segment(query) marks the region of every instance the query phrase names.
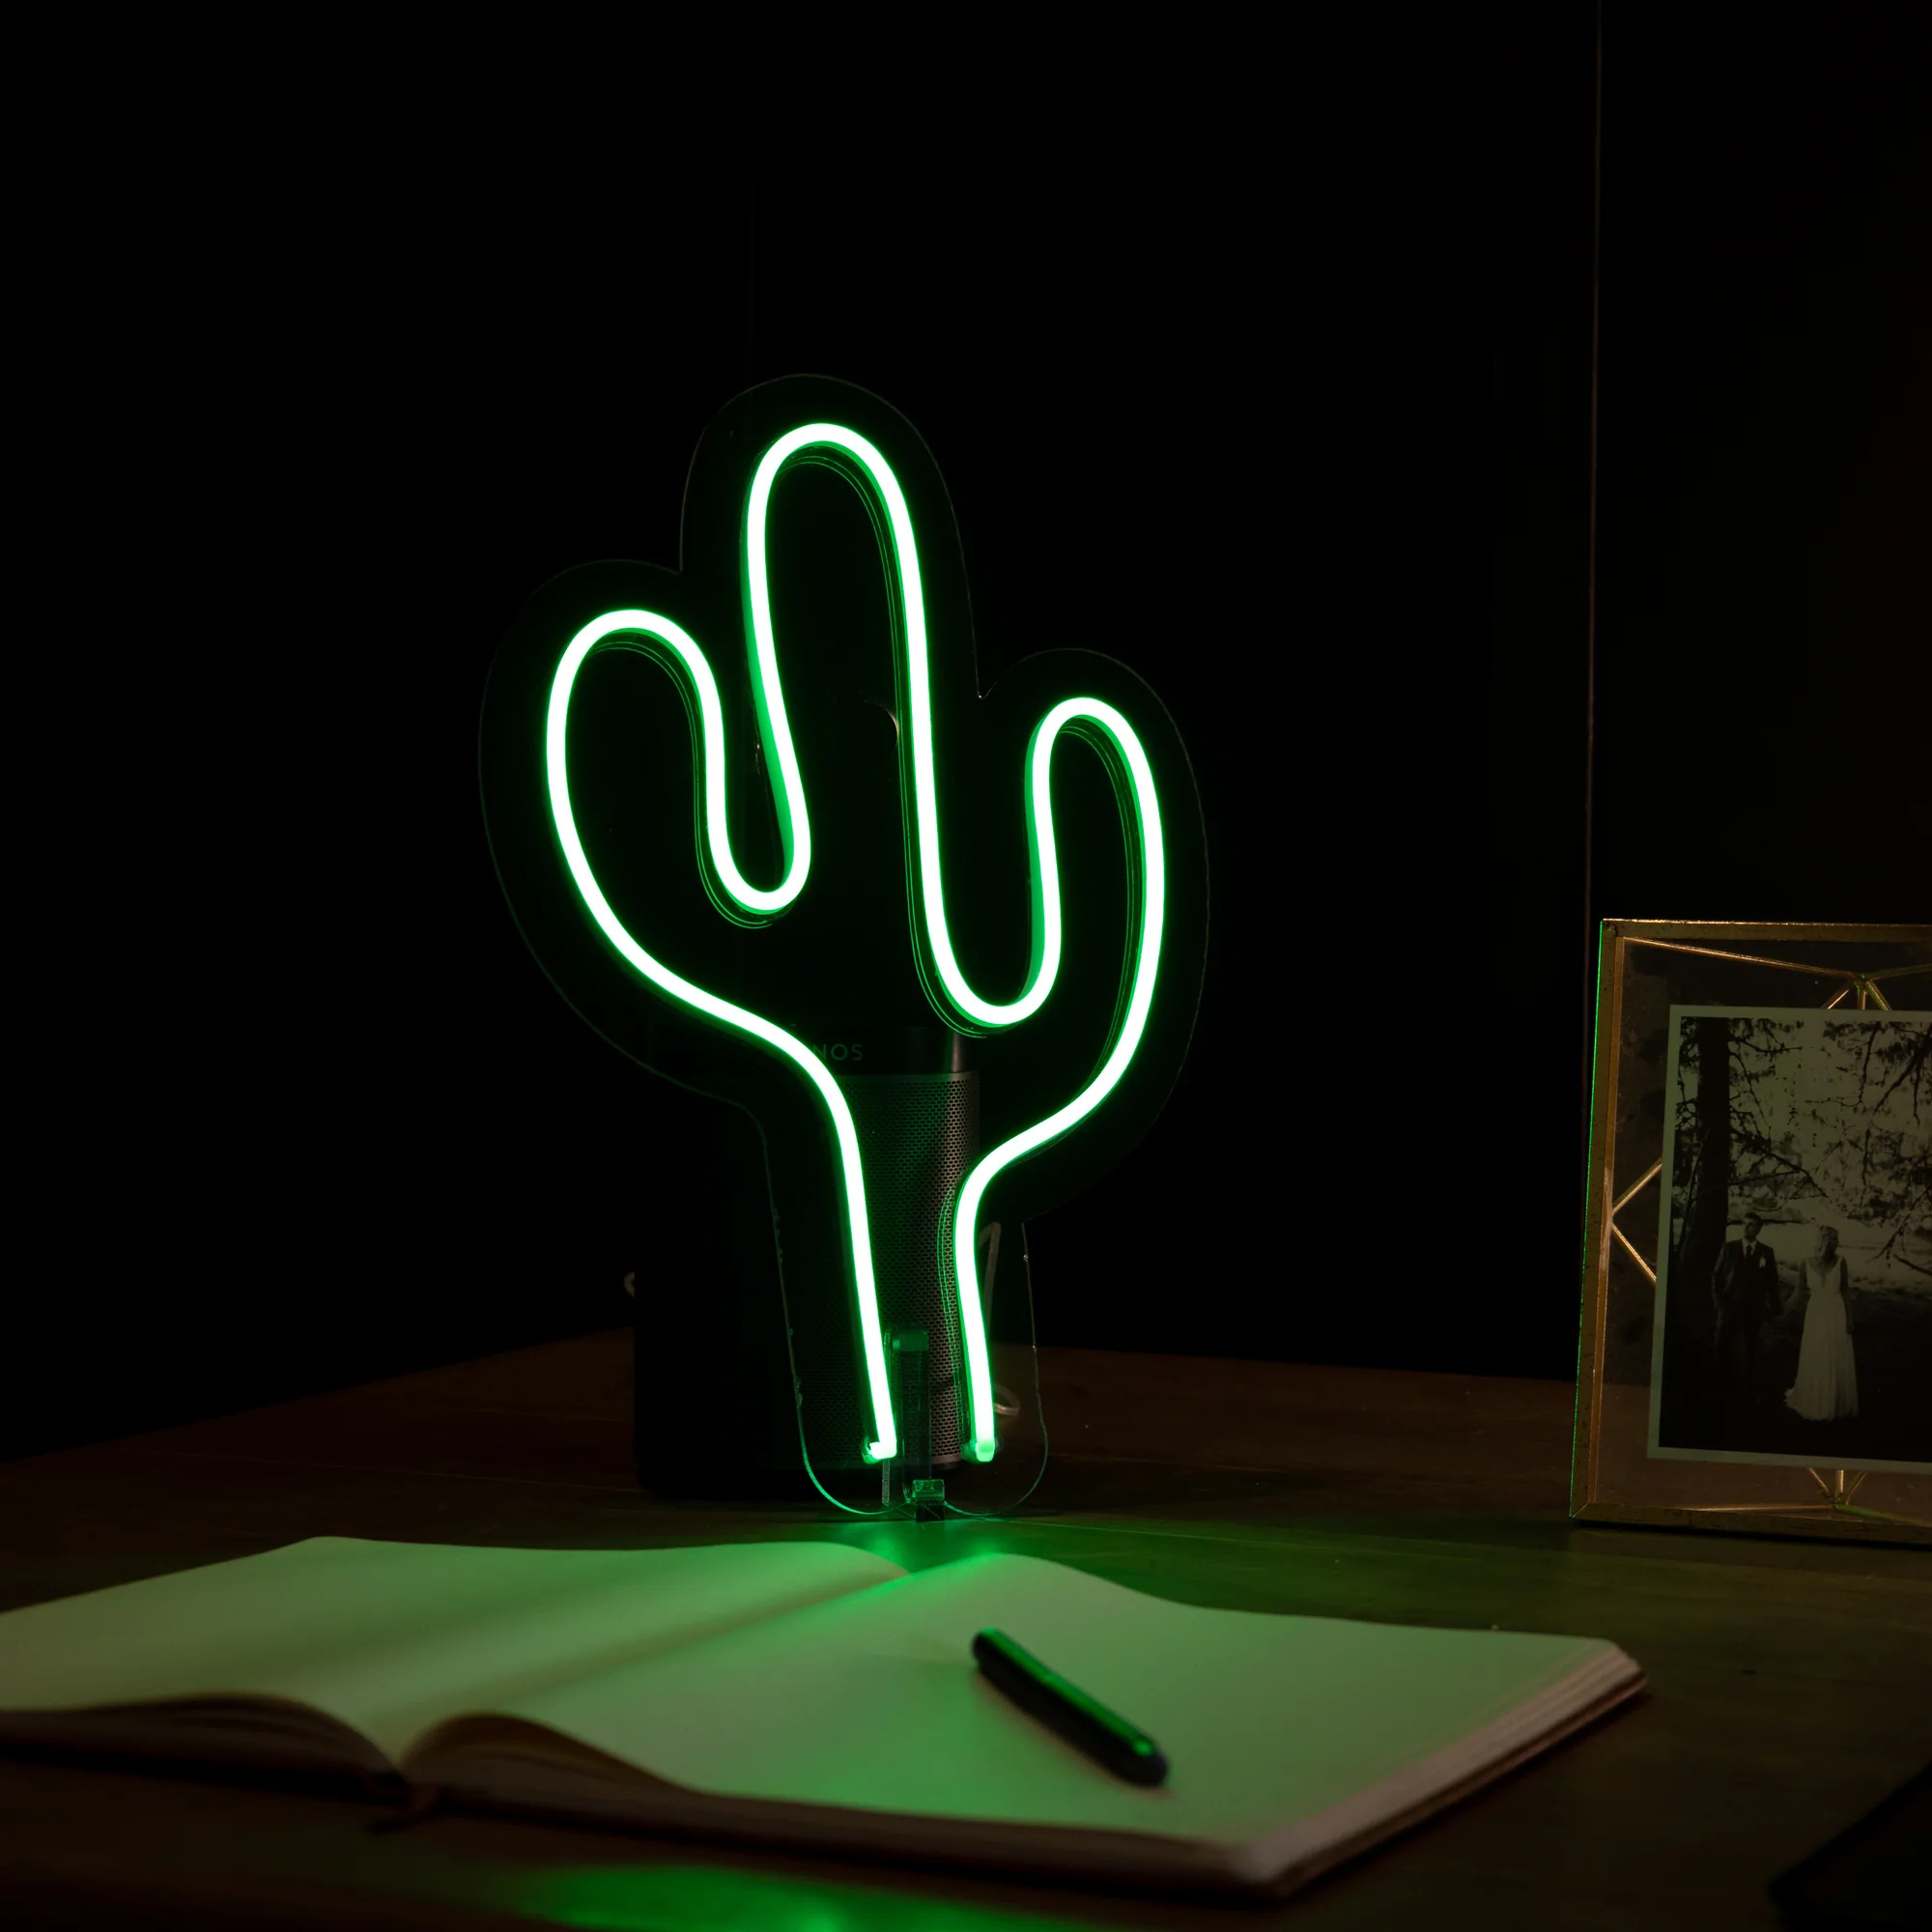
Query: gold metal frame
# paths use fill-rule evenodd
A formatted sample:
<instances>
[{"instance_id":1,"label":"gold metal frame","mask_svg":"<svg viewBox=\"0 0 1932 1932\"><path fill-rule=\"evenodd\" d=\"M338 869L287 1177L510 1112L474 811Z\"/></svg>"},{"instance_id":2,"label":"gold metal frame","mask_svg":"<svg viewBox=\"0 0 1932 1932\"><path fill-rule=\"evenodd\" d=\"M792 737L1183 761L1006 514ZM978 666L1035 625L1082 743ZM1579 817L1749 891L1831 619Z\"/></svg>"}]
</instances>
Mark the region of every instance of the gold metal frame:
<instances>
[{"instance_id":1,"label":"gold metal frame","mask_svg":"<svg viewBox=\"0 0 1932 1932\"><path fill-rule=\"evenodd\" d=\"M1932 925L1757 924L1609 920L1601 927L1577 1398L1571 1497L1573 1518L1664 1526L1912 1543L1932 1542L1932 1476L1809 1470L1803 1467L1655 1460L1633 1480L1605 1483L1605 1443L1629 1433L1628 1419L1611 1416L1612 1406L1634 1414L1634 1404L1614 1402L1605 1379L1610 1262L1619 1249L1655 1285L1656 1269L1617 1223L1617 1215L1661 1179L1661 1159L1614 1194L1621 1049L1629 948L1650 948L1809 977L1818 990L1833 989L1818 1005L1828 1009L1855 998L1859 1008L1892 1009L1883 983L1914 975L1932 979ZM1910 950L1912 961L1865 971L1768 955L1754 947L1847 946ZM1888 1508L1855 1506L1851 1498L1870 1479ZM1615 1444L1627 1477L1635 1464L1620 1439ZM1783 1487L1781 1478L1793 1482L1790 1497L1761 1493ZM1648 1388L1644 1388L1645 1445L1648 1440ZM1733 1500L1746 1486L1759 1493Z\"/></svg>"}]
</instances>

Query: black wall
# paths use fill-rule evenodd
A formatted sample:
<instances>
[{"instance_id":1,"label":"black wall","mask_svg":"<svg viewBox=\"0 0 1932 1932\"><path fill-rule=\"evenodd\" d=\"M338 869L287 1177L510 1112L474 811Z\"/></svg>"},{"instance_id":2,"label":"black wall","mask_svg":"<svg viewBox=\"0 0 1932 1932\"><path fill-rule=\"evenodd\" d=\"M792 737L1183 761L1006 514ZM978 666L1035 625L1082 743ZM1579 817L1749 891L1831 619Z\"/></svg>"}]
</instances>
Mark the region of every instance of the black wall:
<instances>
[{"instance_id":1,"label":"black wall","mask_svg":"<svg viewBox=\"0 0 1932 1932\"><path fill-rule=\"evenodd\" d=\"M16 822L38 982L5 1429L15 1448L76 1440L623 1321L622 1272L683 1239L673 1171L692 1104L618 1061L573 1019L525 954L497 894L475 807L473 732L484 671L506 615L553 571L598 554L674 560L683 469L702 423L748 381L810 369L872 387L919 423L952 483L968 548L984 671L1064 641L1116 652L1162 691L1197 755L1216 867L1208 980L1191 1067L1153 1136L1106 1184L1032 1230L1042 1339L1065 1344L1566 1374L1572 1360L1589 920L1600 915L1894 918L1924 911L1925 814L1908 691L1924 689L1923 321L1915 299L1900 10L1696 10L1694 34L1612 4L1605 33L1596 819L1587 826L1595 14L1517 5L1429 31L1352 17L1264 42L1180 32L1111 43L883 46L870 34L310 49L299 85L162 113L131 103L59 179L38 242L46 703L15 730L51 801Z\"/></svg>"}]
</instances>

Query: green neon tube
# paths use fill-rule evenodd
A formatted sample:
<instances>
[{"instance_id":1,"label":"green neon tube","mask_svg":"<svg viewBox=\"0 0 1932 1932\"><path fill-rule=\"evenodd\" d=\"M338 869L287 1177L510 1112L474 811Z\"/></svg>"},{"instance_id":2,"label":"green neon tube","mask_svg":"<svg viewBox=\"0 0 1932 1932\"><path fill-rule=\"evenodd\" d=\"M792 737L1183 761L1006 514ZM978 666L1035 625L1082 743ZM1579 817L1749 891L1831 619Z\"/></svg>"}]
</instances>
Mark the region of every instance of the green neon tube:
<instances>
[{"instance_id":1,"label":"green neon tube","mask_svg":"<svg viewBox=\"0 0 1932 1932\"><path fill-rule=\"evenodd\" d=\"M986 1188L998 1173L1067 1132L1107 1097L1139 1047L1157 975L1165 909L1164 843L1151 767L1136 733L1118 711L1096 699L1073 698L1057 705L1037 729L1030 749L1025 799L1034 902L1031 963L1019 996L1005 1003L983 999L966 980L950 933L943 884L926 619L917 541L903 490L875 444L841 425L821 422L803 425L773 442L759 462L748 496L745 556L762 717L768 709L783 724L767 573L766 526L773 488L785 464L814 448L835 448L861 470L887 513L901 610L918 864L915 895L933 959L941 1016L968 1031L996 1032L1017 1025L1037 1011L1053 991L1064 950L1062 896L1048 785L1051 753L1063 728L1077 722L1096 726L1122 768L1137 828L1145 894L1134 977L1119 1032L1096 1076L1069 1103L983 1157L962 1185L952 1232L955 1276L967 1373L972 1439L961 1448L971 1460L989 1460L994 1452L994 1412L990 1365L974 1263L977 1217Z\"/></svg>"},{"instance_id":2,"label":"green neon tube","mask_svg":"<svg viewBox=\"0 0 1932 1932\"><path fill-rule=\"evenodd\" d=\"M945 911L932 726L927 632L921 568L910 511L898 481L875 445L846 427L823 422L804 425L774 441L757 467L748 498L745 556L759 688L781 721L766 562L765 527L773 486L786 462L812 448L835 448L856 465L868 480L888 518L901 607L916 817L918 870L915 891L936 972L943 1017L966 1031L996 1031L1025 1021L1044 1004L1057 979L1064 943L1058 870L1035 866L1035 910L1031 967L1020 994L1010 1002L986 1001L970 986L958 963ZM1037 863L1040 849L1037 838L1031 842Z\"/></svg>"},{"instance_id":3,"label":"green neon tube","mask_svg":"<svg viewBox=\"0 0 1932 1932\"><path fill-rule=\"evenodd\" d=\"M1144 895L1130 990L1108 1053L1092 1080L1066 1104L985 1154L962 1181L952 1222L953 1260L967 1361L972 1441L961 1449L972 1461L991 1460L995 1442L991 1371L977 1284L976 1245L979 1211L987 1187L999 1174L1068 1131L1099 1106L1120 1082L1139 1046L1151 1006L1164 933L1166 888L1164 837L1151 765L1138 736L1118 710L1095 698L1073 697L1055 705L1036 728L1028 755L1028 816L1036 877L1053 881L1053 901L1058 904L1058 868L1049 795L1050 763L1056 742L1069 724L1096 727L1122 770L1114 775L1118 792L1123 773L1139 839Z\"/></svg>"},{"instance_id":4,"label":"green neon tube","mask_svg":"<svg viewBox=\"0 0 1932 1932\"><path fill-rule=\"evenodd\" d=\"M845 1192L847 1224L874 1433L867 1454L876 1462L896 1455L857 1131L848 1106L832 1076L804 1043L767 1020L687 980L652 955L624 927L598 886L579 835L570 797L566 753L569 705L578 671L597 646L630 637L653 639L668 648L690 674L699 703L707 825L713 857L728 886L736 871L719 858L729 853L724 814L724 733L716 680L699 647L679 626L664 616L639 609L607 612L577 632L553 677L546 725L546 774L553 820L570 873L594 922L619 955L661 991L780 1053L807 1075L826 1106L836 1129ZM809 846L801 844L787 881L794 897L809 866Z\"/></svg>"},{"instance_id":5,"label":"green neon tube","mask_svg":"<svg viewBox=\"0 0 1932 1932\"><path fill-rule=\"evenodd\" d=\"M1095 697L1071 697L1054 706L1036 728L1029 750L1024 797L1034 900L1031 961L1022 991L1009 1003L985 1000L965 981L948 927L942 874L926 622L917 543L903 490L875 445L840 425L812 422L778 439L760 459L748 494L743 555L759 728L774 780L786 868L777 888L753 888L734 861L726 824L723 716L716 680L699 645L669 618L639 610L609 611L576 634L553 680L546 743L552 814L573 879L595 922L619 954L660 990L777 1051L803 1071L829 1109L839 1147L855 1288L876 1436L866 1452L876 1461L896 1454L857 1134L845 1098L815 1054L782 1029L685 980L646 952L621 925L596 883L574 825L565 765L565 726L575 675L593 649L629 639L653 641L689 679L698 705L706 847L722 888L747 919L757 923L781 915L804 889L812 857L809 813L782 695L768 579L767 525L773 489L785 464L814 448L834 448L860 469L887 515L901 611L916 852L914 895L935 970L926 989L942 1018L965 1031L1001 1032L1036 1014L1054 989L1064 949L1061 887L1049 784L1053 750L1069 725L1103 751L1117 793L1132 806L1143 889L1132 980L1108 1053L1092 1080L1065 1105L984 1155L963 1181L952 1217L952 1256L967 1382L970 1438L960 1445L968 1459L986 1462L996 1453L992 1378L975 1259L978 1215L987 1188L999 1174L1076 1126L1115 1090L1140 1045L1152 1001L1165 927L1165 843L1151 768L1138 736L1120 712Z\"/></svg>"}]
</instances>

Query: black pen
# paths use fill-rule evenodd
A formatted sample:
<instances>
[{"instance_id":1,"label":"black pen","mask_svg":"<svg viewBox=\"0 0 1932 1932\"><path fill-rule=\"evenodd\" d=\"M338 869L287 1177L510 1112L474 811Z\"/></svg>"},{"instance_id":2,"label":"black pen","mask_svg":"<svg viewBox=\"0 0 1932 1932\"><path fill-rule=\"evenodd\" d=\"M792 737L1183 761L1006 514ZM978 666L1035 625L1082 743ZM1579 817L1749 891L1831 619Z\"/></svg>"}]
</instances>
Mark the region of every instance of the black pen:
<instances>
[{"instance_id":1,"label":"black pen","mask_svg":"<svg viewBox=\"0 0 1932 1932\"><path fill-rule=\"evenodd\" d=\"M1169 1763L1151 1739L1038 1661L1001 1631L984 1629L974 1637L972 1651L983 1676L1008 1698L1115 1775L1139 1785L1157 1785L1166 1779Z\"/></svg>"}]
</instances>

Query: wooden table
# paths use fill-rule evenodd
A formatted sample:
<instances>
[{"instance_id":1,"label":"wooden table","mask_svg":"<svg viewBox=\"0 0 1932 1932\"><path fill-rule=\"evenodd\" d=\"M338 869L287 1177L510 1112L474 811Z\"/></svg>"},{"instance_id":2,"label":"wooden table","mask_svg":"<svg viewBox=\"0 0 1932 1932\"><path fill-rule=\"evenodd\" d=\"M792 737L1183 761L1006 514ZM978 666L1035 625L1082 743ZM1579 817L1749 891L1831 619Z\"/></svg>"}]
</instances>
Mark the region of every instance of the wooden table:
<instances>
[{"instance_id":1,"label":"wooden table","mask_svg":"<svg viewBox=\"0 0 1932 1932\"><path fill-rule=\"evenodd\" d=\"M914 1567L991 1548L1046 1556L1144 1590L1205 1605L1608 1636L1650 1670L1649 1700L1473 1801L1286 1903L1260 1909L786 1857L485 1818L444 1817L376 1834L368 1807L302 1792L0 1760L0 1922L102 1927L571 1925L685 1932L709 1924L784 1932L1020 1932L1068 1925L1771 1927L1768 1879L1858 1817L1932 1756L1932 1567L1918 1551L1572 1526L1564 1512L1572 1391L1557 1383L1060 1350L1043 1359L1054 1463L1025 1517L1000 1523L863 1524L648 1498L630 1476L630 1337L621 1330L0 1467L0 1608L251 1552L315 1534L549 1547L638 1547L727 1540L838 1536Z\"/></svg>"}]
</instances>

